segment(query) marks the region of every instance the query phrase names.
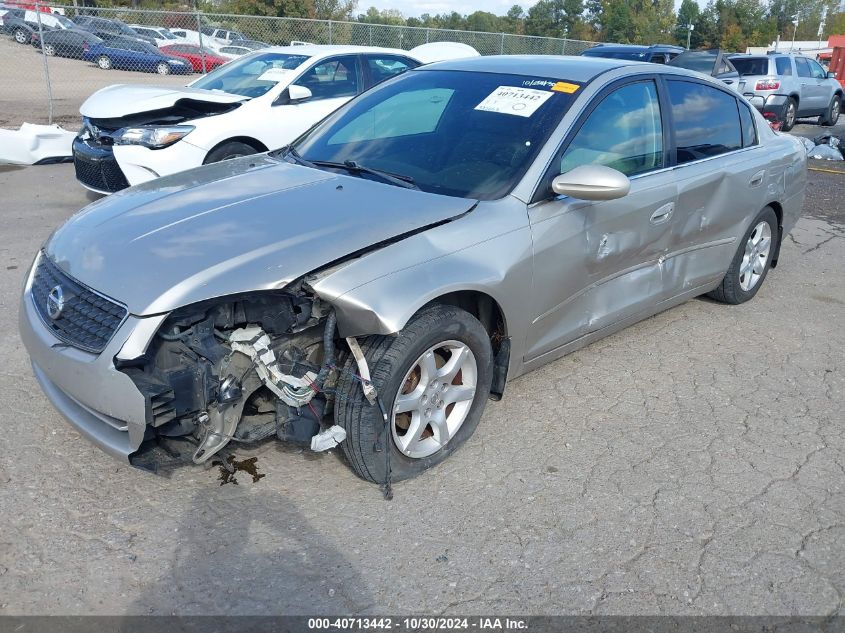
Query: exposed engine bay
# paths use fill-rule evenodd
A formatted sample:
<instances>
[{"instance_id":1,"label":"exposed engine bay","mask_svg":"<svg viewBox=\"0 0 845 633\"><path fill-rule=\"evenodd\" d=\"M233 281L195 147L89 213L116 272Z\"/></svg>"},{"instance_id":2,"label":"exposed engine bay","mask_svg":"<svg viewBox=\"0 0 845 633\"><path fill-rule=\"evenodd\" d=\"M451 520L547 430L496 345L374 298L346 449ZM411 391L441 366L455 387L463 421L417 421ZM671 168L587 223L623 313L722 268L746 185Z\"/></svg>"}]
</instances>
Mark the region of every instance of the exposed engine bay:
<instances>
[{"instance_id":1,"label":"exposed engine bay","mask_svg":"<svg viewBox=\"0 0 845 633\"><path fill-rule=\"evenodd\" d=\"M144 356L118 367L133 380L146 399L147 422L145 442L159 438L184 438L197 445L191 459L196 463L205 463L231 441L253 443L274 435L281 440L311 445L314 450L324 450L335 446L346 437L343 429L324 423L332 411L338 363L335 350L336 319L332 308L299 284L282 292L272 292L203 303L172 313L161 327Z\"/></svg>"}]
</instances>

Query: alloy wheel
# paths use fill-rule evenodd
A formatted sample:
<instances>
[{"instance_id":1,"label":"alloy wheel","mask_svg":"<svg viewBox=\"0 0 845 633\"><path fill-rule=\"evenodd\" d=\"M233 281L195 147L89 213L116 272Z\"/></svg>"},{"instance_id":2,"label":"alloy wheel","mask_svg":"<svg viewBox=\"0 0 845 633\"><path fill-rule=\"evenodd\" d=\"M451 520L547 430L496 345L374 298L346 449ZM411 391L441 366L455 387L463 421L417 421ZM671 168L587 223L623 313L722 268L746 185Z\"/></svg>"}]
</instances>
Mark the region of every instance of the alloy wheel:
<instances>
[{"instance_id":1,"label":"alloy wheel","mask_svg":"<svg viewBox=\"0 0 845 633\"><path fill-rule=\"evenodd\" d=\"M450 340L433 345L415 361L402 380L393 406L391 426L393 440L400 452L409 457L418 459L430 456L443 448L458 431L468 416L475 396L478 376L478 369L475 357L467 345L458 341Z\"/></svg>"},{"instance_id":2,"label":"alloy wheel","mask_svg":"<svg viewBox=\"0 0 845 633\"><path fill-rule=\"evenodd\" d=\"M161 75L165 75L170 74L170 68L168 64L163 62L162 62L157 65L157 73Z\"/></svg>"},{"instance_id":3,"label":"alloy wheel","mask_svg":"<svg viewBox=\"0 0 845 633\"><path fill-rule=\"evenodd\" d=\"M14 37L17 42L24 45L27 41L27 34L23 30L19 29L15 31Z\"/></svg>"},{"instance_id":4,"label":"alloy wheel","mask_svg":"<svg viewBox=\"0 0 845 633\"><path fill-rule=\"evenodd\" d=\"M790 103L787 108L786 117L786 126L790 128L794 125L796 117L796 111L794 103Z\"/></svg>"},{"instance_id":5,"label":"alloy wheel","mask_svg":"<svg viewBox=\"0 0 845 633\"><path fill-rule=\"evenodd\" d=\"M833 103L831 108L830 121L830 125L835 125L837 122L840 115L841 107L841 103L840 99L836 98Z\"/></svg>"},{"instance_id":6,"label":"alloy wheel","mask_svg":"<svg viewBox=\"0 0 845 633\"><path fill-rule=\"evenodd\" d=\"M756 225L747 241L739 271L740 288L747 293L756 286L765 271L771 249L772 239L772 231L768 222L762 221Z\"/></svg>"},{"instance_id":7,"label":"alloy wheel","mask_svg":"<svg viewBox=\"0 0 845 633\"><path fill-rule=\"evenodd\" d=\"M48 56L55 56L56 52L55 47L52 45L45 45L44 48L44 54Z\"/></svg>"}]
</instances>

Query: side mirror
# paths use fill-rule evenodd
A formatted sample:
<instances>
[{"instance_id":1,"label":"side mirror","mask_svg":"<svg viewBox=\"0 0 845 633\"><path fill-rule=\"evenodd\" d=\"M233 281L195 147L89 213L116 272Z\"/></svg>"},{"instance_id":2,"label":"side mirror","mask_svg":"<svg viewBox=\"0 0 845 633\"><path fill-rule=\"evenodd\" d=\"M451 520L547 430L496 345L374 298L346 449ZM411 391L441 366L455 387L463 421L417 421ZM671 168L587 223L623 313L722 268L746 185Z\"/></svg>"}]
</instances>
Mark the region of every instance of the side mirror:
<instances>
[{"instance_id":1,"label":"side mirror","mask_svg":"<svg viewBox=\"0 0 845 633\"><path fill-rule=\"evenodd\" d=\"M836 72L830 71L825 75L830 79L836 79Z\"/></svg>"},{"instance_id":2,"label":"side mirror","mask_svg":"<svg viewBox=\"0 0 845 633\"><path fill-rule=\"evenodd\" d=\"M309 88L294 84L289 86L287 90L290 102L293 103L298 103L309 99L313 96L312 92Z\"/></svg>"},{"instance_id":3,"label":"side mirror","mask_svg":"<svg viewBox=\"0 0 845 633\"><path fill-rule=\"evenodd\" d=\"M552 189L555 194L568 196L573 198L596 201L611 200L621 198L628 194L630 187L630 181L627 176L617 170L601 165L582 165L555 177L552 182Z\"/></svg>"}]
</instances>

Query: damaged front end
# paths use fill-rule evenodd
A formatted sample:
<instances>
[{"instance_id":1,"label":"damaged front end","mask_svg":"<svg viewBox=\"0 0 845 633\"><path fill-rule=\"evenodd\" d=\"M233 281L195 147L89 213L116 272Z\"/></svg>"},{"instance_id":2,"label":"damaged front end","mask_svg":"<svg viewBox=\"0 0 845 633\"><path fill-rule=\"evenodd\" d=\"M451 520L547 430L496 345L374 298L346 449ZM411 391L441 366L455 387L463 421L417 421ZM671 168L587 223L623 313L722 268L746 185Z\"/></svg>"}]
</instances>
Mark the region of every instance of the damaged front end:
<instances>
[{"instance_id":1,"label":"damaged front end","mask_svg":"<svg viewBox=\"0 0 845 633\"><path fill-rule=\"evenodd\" d=\"M73 142L72 149L77 180L87 188L100 193L114 193L130 186L130 180L114 156L114 145L137 145L153 149L162 149L177 142L189 134L193 129L187 122L228 112L240 106L240 102L224 103L191 99L182 99L168 107L116 117L84 116L82 128Z\"/></svg>"},{"instance_id":2,"label":"damaged front end","mask_svg":"<svg viewBox=\"0 0 845 633\"><path fill-rule=\"evenodd\" d=\"M343 430L324 423L332 410L337 361L335 350L336 319L331 307L300 284L283 292L271 292L202 303L175 311L165 320L144 355L130 361L118 361L118 369L130 377L144 397L147 417L144 444L130 459L134 466L155 467L149 458L149 449L177 437L192 443L192 462L205 463L231 441L253 443L274 435L281 440L310 445L316 450L331 448L346 437Z\"/></svg>"}]
</instances>

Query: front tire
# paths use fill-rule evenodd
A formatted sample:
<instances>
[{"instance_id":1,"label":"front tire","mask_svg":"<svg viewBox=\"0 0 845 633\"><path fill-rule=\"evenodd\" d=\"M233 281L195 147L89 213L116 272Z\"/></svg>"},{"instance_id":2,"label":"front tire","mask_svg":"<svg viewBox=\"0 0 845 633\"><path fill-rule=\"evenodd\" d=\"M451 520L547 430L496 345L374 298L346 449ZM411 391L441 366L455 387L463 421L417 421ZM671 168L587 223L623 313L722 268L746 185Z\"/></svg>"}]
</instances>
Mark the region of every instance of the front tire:
<instances>
[{"instance_id":1,"label":"front tire","mask_svg":"<svg viewBox=\"0 0 845 633\"><path fill-rule=\"evenodd\" d=\"M709 296L721 302L735 305L746 302L754 297L762 285L771 266L772 257L776 250L779 233L777 217L771 207L765 207L751 223L743 238L727 272L721 283Z\"/></svg>"},{"instance_id":2,"label":"front tire","mask_svg":"<svg viewBox=\"0 0 845 633\"><path fill-rule=\"evenodd\" d=\"M97 59L97 64L100 68L104 70L108 70L112 68L112 62L110 58L106 55L102 55Z\"/></svg>"},{"instance_id":3,"label":"front tire","mask_svg":"<svg viewBox=\"0 0 845 633\"><path fill-rule=\"evenodd\" d=\"M171 71L170 66L164 62L160 62L156 67L156 72L161 75L169 75Z\"/></svg>"},{"instance_id":4,"label":"front tire","mask_svg":"<svg viewBox=\"0 0 845 633\"><path fill-rule=\"evenodd\" d=\"M785 132L790 130L794 127L797 117L797 103L794 98L789 97L783 123L780 129Z\"/></svg>"},{"instance_id":5,"label":"front tire","mask_svg":"<svg viewBox=\"0 0 845 633\"><path fill-rule=\"evenodd\" d=\"M492 377L492 350L488 334L480 322L464 310L448 305L432 305L418 312L400 333L393 336L370 336L361 343L370 368L372 382L378 392L388 418L385 424L379 406L373 406L364 398L354 358L350 356L338 380L334 422L346 430L346 440L341 444L345 457L356 474L368 481L383 483L411 478L440 463L461 446L475 431L489 396Z\"/></svg>"},{"instance_id":6,"label":"front tire","mask_svg":"<svg viewBox=\"0 0 845 633\"><path fill-rule=\"evenodd\" d=\"M235 141L225 143L212 150L206 157L203 164L208 164L242 157L257 153L257 151L253 146L240 142Z\"/></svg>"},{"instance_id":7,"label":"front tire","mask_svg":"<svg viewBox=\"0 0 845 633\"><path fill-rule=\"evenodd\" d=\"M842 97L839 95L834 95L832 100L826 113L819 118L819 125L829 127L837 124L842 108Z\"/></svg>"},{"instance_id":8,"label":"front tire","mask_svg":"<svg viewBox=\"0 0 845 633\"><path fill-rule=\"evenodd\" d=\"M43 51L45 55L50 56L56 56L56 50L54 46L52 45L46 44L48 45L44 45Z\"/></svg>"}]
</instances>

